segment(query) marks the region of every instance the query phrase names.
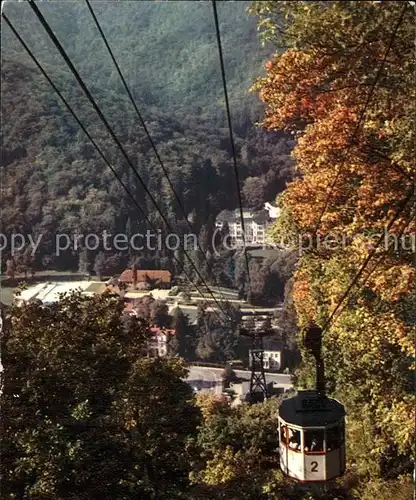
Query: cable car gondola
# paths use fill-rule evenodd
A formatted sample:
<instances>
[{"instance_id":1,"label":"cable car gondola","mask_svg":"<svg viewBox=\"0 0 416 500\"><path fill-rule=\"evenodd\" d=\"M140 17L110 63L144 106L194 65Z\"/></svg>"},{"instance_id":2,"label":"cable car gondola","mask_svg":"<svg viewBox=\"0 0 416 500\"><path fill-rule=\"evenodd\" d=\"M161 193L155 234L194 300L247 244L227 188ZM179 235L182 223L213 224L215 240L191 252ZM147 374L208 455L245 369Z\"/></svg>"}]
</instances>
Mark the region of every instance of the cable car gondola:
<instances>
[{"instance_id":1,"label":"cable car gondola","mask_svg":"<svg viewBox=\"0 0 416 500\"><path fill-rule=\"evenodd\" d=\"M314 326L309 328L304 338L304 344L314 355L317 365L316 390L299 390L296 396L283 400L278 410L279 440L280 468L284 474L300 482L324 482L329 481L343 474L345 470L346 459L345 452L345 410L342 404L336 400L328 397L325 392L324 366L320 355L322 330L318 327Z\"/></svg>"}]
</instances>

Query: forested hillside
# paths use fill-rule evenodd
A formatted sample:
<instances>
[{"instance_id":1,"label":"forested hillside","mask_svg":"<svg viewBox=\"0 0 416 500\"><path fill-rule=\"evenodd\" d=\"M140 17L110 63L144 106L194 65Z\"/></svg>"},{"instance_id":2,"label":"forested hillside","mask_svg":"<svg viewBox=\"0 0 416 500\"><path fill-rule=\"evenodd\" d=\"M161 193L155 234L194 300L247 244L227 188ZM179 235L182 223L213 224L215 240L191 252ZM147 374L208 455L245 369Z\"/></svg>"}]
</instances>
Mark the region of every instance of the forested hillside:
<instances>
[{"instance_id":1,"label":"forested hillside","mask_svg":"<svg viewBox=\"0 0 416 500\"><path fill-rule=\"evenodd\" d=\"M175 113L195 114L195 110L214 117L217 112L224 117L224 101L212 6L210 2L154 2L149 0L137 2L92 2L93 8L128 82L139 99L147 104L163 107L168 115ZM41 11L62 43L86 82L106 92L110 89L123 91L118 76L85 2L42 2ZM251 82L259 73L268 51L261 48L258 39L255 19L246 12L249 1L218 2L218 11L228 86L233 107L234 115L244 116L247 107L257 102L256 97L246 92ZM48 39L28 4L15 3L5 4L5 11L17 28L30 42L30 46L42 60L66 68L55 48ZM9 30L5 29L3 36L3 54L21 50Z\"/></svg>"},{"instance_id":2,"label":"forested hillside","mask_svg":"<svg viewBox=\"0 0 416 500\"><path fill-rule=\"evenodd\" d=\"M205 233L211 230L216 215L223 209L235 208L238 200L233 169L211 5L204 2L118 2L116 7L110 3L93 5L117 57L172 182L197 235L205 225ZM7 26L3 26L2 108L3 122L3 140L2 233L9 235L14 232L44 236L34 259L26 255L17 256L18 264L40 268L72 269L92 267L98 251L89 255L67 251L56 257L54 250L54 234L59 233L126 233L145 232L146 228L137 209L54 92L14 38ZM272 201L292 176L291 143L284 134L263 132L254 126L261 109L256 98L247 91L254 75L260 73L263 56L257 39L254 20L247 15L245 2L228 2L219 5L224 52L240 172L247 205L254 206L267 200ZM182 213L121 84L103 43L84 3L42 3L41 10L63 44L157 202L178 233L189 232ZM155 208L125 162L117 148L27 5L5 4L5 11L70 103L157 227L165 228ZM112 273L129 264L136 256L106 252L106 272ZM172 257L163 251L140 256L143 265L172 267Z\"/></svg>"}]
</instances>

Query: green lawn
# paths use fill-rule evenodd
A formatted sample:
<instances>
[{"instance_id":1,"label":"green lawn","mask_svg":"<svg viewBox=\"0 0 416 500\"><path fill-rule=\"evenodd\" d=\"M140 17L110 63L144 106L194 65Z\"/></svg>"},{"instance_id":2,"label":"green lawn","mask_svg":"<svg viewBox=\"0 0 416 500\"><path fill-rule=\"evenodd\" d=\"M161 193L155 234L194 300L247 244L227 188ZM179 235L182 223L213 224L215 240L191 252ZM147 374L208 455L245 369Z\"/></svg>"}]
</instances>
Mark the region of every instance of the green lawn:
<instances>
[{"instance_id":1,"label":"green lawn","mask_svg":"<svg viewBox=\"0 0 416 500\"><path fill-rule=\"evenodd\" d=\"M95 283L91 283L85 291L88 292L100 293L100 292L104 290L106 285L105 284L104 282L93 282Z\"/></svg>"}]
</instances>

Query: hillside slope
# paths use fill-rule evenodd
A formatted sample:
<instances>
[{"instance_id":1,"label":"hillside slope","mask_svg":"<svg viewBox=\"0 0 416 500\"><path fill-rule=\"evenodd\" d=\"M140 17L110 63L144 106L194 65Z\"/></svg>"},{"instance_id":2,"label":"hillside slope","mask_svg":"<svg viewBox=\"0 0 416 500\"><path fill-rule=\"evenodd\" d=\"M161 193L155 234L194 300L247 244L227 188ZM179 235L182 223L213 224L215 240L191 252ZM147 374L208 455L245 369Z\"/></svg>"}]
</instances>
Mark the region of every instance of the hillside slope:
<instances>
[{"instance_id":1,"label":"hillside slope","mask_svg":"<svg viewBox=\"0 0 416 500\"><path fill-rule=\"evenodd\" d=\"M42 244L35 257L35 268L76 269L82 256L69 251L56 256L54 250L54 239L58 233L72 234L78 232L101 234L105 229L109 234L146 232L147 226L131 199L123 189L40 73L30 66L5 57L2 68L2 166L2 231L9 239L13 232L37 235L42 234ZM160 108L145 106L144 110L148 127L186 213L192 217L194 230L197 235L204 225L212 227L216 215L223 209L237 207L237 193L231 159L229 136L226 128L215 128L215 120L190 114L180 122ZM91 86L92 91L125 148L132 162L157 201L158 205L179 234L189 232L180 209L129 102L117 91L104 91ZM262 179L262 196L271 201L293 174L289 155L291 144L283 135L266 133L243 124L235 138L242 180L256 178ZM64 72L56 70L51 64L44 64L49 74L55 73L54 79L133 194L157 227L165 228L155 208L135 177L89 103ZM125 266L132 256L126 253L109 266L113 271ZM161 265L160 259L171 260L165 252L148 256L155 265ZM92 263L96 255L92 254L89 259ZM4 262L11 255L6 252Z\"/></svg>"},{"instance_id":2,"label":"hillside slope","mask_svg":"<svg viewBox=\"0 0 416 500\"><path fill-rule=\"evenodd\" d=\"M146 1L134 2L92 2L94 10L125 75L135 94L142 102L163 107L169 113L184 113L195 112L195 108L205 108L202 113L214 115L219 111L223 112L224 101L213 13L211 2L160 2ZM105 90L122 90L120 82L90 13L84 2L43 2L38 6L88 83ZM228 85L234 113L239 114L244 108L256 108L256 98L246 92L260 71L267 52L259 47L255 19L245 11L250 2L237 2L218 2L218 11ZM24 3L5 3L5 11L41 60L53 64L57 69L65 66L29 6ZM3 34L3 54L9 54L17 51L21 61L21 50L7 28Z\"/></svg>"}]
</instances>

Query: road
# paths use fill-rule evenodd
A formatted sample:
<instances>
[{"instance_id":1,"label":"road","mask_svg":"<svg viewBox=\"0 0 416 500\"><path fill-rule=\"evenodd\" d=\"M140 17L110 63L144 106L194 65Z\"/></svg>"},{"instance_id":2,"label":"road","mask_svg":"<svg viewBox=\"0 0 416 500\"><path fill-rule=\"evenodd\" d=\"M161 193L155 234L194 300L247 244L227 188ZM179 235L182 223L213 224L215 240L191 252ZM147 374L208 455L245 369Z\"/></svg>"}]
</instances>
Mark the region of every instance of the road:
<instances>
[{"instance_id":1,"label":"road","mask_svg":"<svg viewBox=\"0 0 416 500\"><path fill-rule=\"evenodd\" d=\"M190 370L187 381L191 386L205 392L212 391L216 394L220 395L222 391L221 374L223 370L222 368L218 368L197 366L189 366ZM278 373L266 373L266 383L275 382L277 386L285 389L289 389L293 387L291 381L290 375ZM239 378L250 379L250 371L238 370L234 371Z\"/></svg>"}]
</instances>

